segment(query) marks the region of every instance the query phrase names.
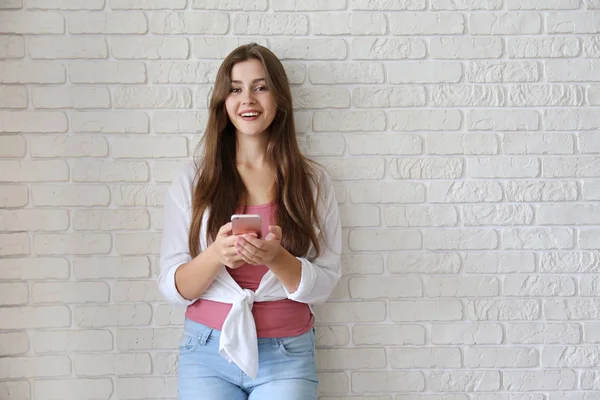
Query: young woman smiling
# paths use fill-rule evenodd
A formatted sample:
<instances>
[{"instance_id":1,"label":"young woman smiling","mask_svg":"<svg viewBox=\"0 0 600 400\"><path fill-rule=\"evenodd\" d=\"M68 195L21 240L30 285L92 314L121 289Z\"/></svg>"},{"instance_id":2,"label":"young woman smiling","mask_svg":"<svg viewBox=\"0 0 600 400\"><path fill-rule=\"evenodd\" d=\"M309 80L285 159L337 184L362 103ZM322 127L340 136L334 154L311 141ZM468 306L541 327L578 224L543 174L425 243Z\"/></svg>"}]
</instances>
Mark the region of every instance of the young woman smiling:
<instances>
[{"instance_id":1,"label":"young woman smiling","mask_svg":"<svg viewBox=\"0 0 600 400\"><path fill-rule=\"evenodd\" d=\"M160 264L159 288L170 302L187 306L178 367L179 395L182 400L200 399L305 400L317 399L317 378L314 354L315 331L311 305L326 302L340 277L341 229L338 208L330 177L322 168L302 155L297 143L289 84L282 64L269 49L253 43L236 49L225 58L217 74L210 104L209 117L197 162L184 169L174 180L165 197L165 215ZM260 235L232 233L231 215L260 214L263 225Z\"/></svg>"}]
</instances>

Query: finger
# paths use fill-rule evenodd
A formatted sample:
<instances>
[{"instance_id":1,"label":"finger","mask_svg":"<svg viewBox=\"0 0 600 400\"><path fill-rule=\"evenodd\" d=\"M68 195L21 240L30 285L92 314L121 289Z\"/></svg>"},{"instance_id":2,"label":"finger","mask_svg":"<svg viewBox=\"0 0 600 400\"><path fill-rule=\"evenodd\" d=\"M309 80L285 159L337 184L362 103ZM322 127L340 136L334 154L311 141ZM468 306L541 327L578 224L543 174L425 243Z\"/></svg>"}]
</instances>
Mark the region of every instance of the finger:
<instances>
[{"instance_id":1,"label":"finger","mask_svg":"<svg viewBox=\"0 0 600 400\"><path fill-rule=\"evenodd\" d=\"M239 254L245 262L256 265L258 264L262 264L261 259L254 254L252 254L249 250L241 246L237 248Z\"/></svg>"},{"instance_id":2,"label":"finger","mask_svg":"<svg viewBox=\"0 0 600 400\"><path fill-rule=\"evenodd\" d=\"M237 242L243 245L244 241L250 244L256 248L261 250L264 245L264 240L258 239L258 238L247 235L242 235L242 236Z\"/></svg>"},{"instance_id":3,"label":"finger","mask_svg":"<svg viewBox=\"0 0 600 400\"><path fill-rule=\"evenodd\" d=\"M270 225L269 228L269 230L279 241L282 237L282 230L280 226L274 225Z\"/></svg>"},{"instance_id":4,"label":"finger","mask_svg":"<svg viewBox=\"0 0 600 400\"><path fill-rule=\"evenodd\" d=\"M232 226L231 222L229 222L221 227L219 230L217 234L219 236L228 236L231 234Z\"/></svg>"}]
</instances>

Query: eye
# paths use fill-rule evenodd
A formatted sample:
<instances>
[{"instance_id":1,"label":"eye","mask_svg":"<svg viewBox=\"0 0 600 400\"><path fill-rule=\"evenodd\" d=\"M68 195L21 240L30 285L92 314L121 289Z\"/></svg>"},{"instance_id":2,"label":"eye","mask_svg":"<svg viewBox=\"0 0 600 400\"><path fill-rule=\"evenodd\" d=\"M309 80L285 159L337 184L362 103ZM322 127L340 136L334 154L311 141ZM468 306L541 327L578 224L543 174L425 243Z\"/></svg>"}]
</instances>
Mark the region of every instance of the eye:
<instances>
[{"instance_id":1,"label":"eye","mask_svg":"<svg viewBox=\"0 0 600 400\"><path fill-rule=\"evenodd\" d=\"M238 93L242 90L238 88L231 88L230 91L230 93Z\"/></svg>"},{"instance_id":2,"label":"eye","mask_svg":"<svg viewBox=\"0 0 600 400\"><path fill-rule=\"evenodd\" d=\"M254 89L257 91L267 91L267 87L265 86L259 86Z\"/></svg>"}]
</instances>

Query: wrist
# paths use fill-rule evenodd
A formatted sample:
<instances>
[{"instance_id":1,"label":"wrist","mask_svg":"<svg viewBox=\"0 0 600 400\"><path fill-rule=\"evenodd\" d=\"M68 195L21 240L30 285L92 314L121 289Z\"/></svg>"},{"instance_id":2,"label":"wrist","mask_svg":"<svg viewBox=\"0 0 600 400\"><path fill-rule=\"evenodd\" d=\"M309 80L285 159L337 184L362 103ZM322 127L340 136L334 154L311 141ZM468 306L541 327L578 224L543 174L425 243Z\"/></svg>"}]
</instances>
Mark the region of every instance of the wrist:
<instances>
[{"instance_id":1,"label":"wrist","mask_svg":"<svg viewBox=\"0 0 600 400\"><path fill-rule=\"evenodd\" d=\"M288 257L292 256L291 255L286 249L281 246L280 246L278 251L271 261L268 266L270 269L271 267L276 268L285 265L285 261Z\"/></svg>"}]
</instances>

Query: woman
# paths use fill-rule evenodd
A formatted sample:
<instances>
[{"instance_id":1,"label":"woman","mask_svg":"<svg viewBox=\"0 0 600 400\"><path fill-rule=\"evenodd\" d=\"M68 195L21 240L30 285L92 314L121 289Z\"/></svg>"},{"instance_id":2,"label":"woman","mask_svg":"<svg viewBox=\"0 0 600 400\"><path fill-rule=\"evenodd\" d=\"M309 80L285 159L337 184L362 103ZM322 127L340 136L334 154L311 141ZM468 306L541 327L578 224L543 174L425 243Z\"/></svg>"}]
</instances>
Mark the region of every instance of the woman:
<instances>
[{"instance_id":1,"label":"woman","mask_svg":"<svg viewBox=\"0 0 600 400\"><path fill-rule=\"evenodd\" d=\"M217 74L210 104L209 118L203 140L200 162L183 170L174 180L165 197L165 214L161 256L161 273L158 279L161 291L170 302L187 306L179 360L179 395L181 400L200 399L308 400L317 398L317 379L314 352L315 335L311 305L325 302L340 278L341 229L338 209L330 178L323 169L303 157L299 150L295 132L290 88L283 66L274 54L265 47L253 43L239 47L226 57ZM230 218L238 213L259 214L263 219L262 233L233 235Z\"/></svg>"}]
</instances>

